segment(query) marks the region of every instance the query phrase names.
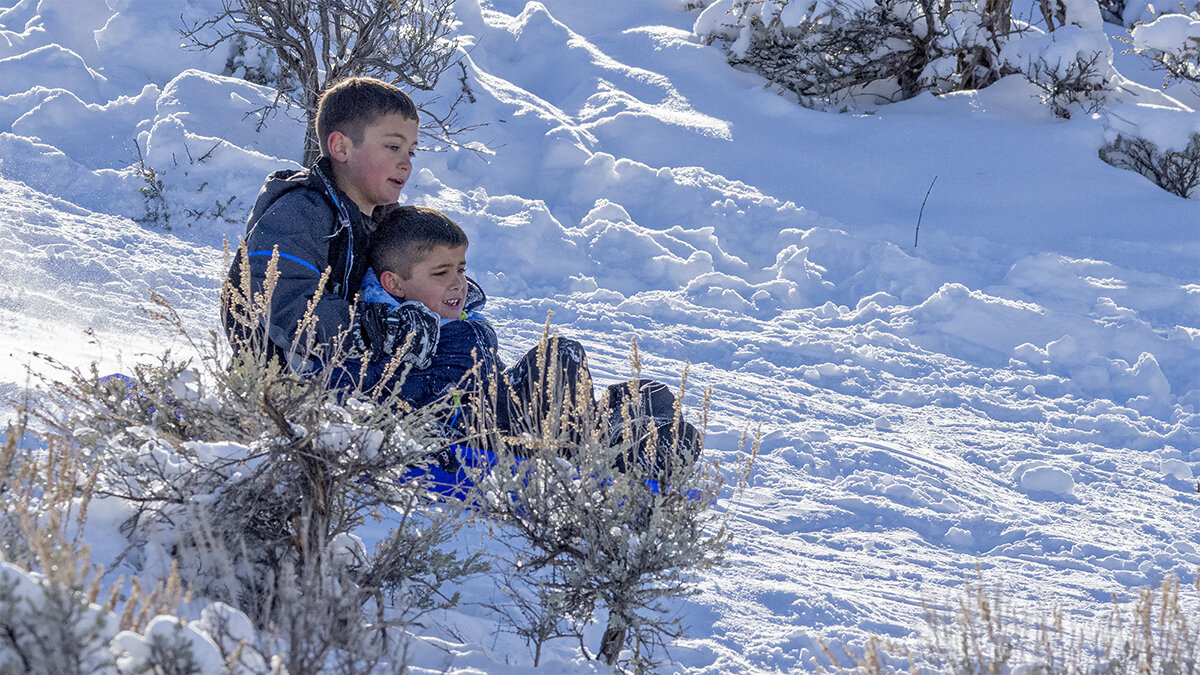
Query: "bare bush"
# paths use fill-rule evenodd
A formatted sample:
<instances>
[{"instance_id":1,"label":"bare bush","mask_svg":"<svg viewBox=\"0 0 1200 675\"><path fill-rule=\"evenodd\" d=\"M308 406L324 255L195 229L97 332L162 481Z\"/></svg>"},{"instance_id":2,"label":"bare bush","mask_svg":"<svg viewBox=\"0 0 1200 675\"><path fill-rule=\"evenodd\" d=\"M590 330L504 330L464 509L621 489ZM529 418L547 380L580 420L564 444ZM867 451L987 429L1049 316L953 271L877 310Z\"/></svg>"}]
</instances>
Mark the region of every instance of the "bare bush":
<instances>
[{"instance_id":1,"label":"bare bush","mask_svg":"<svg viewBox=\"0 0 1200 675\"><path fill-rule=\"evenodd\" d=\"M315 118L319 96L329 86L350 76L371 76L415 90L432 92L443 74L453 66L457 45L450 36L452 28L452 0L222 0L222 11L210 19L185 27L181 32L187 43L195 48L211 50L227 42L244 53L248 45L264 46L275 56L271 63L248 69L239 65L246 75L270 82L278 92L273 104L256 112L265 117L285 105L303 111L307 122L303 162L307 167L319 156L320 146L316 137ZM423 130L440 142L458 146L455 137L467 129L459 124L456 106L470 93L464 85L463 93L447 106L433 106L437 98L417 103L424 119ZM267 78L262 68L277 64L278 74Z\"/></svg>"},{"instance_id":2,"label":"bare bush","mask_svg":"<svg viewBox=\"0 0 1200 675\"><path fill-rule=\"evenodd\" d=\"M659 653L685 633L679 618L670 612L671 602L694 592L691 583L697 573L720 566L730 537L726 517L711 508L724 482L715 464L693 462L675 437L649 442L639 451L630 440L611 444L610 423L613 411L591 404L589 383L575 390L575 398L552 370L534 387L548 399L561 402L550 415L571 424L555 424L553 420L530 420L522 427L540 430L540 434L495 439L496 466L489 471L474 470L483 490L484 506L507 549L506 565L513 590L524 597L506 612L516 632L532 644L536 662L547 639L577 637L583 650L582 626L607 613L607 624L596 656L611 666L621 662L623 650L631 650L626 663L637 671L653 666ZM627 400L623 418L632 419L633 400ZM539 345L539 351L551 351L548 334ZM748 471L749 459L740 468Z\"/></svg>"},{"instance_id":3,"label":"bare bush","mask_svg":"<svg viewBox=\"0 0 1200 675\"><path fill-rule=\"evenodd\" d=\"M1106 55L1093 51L1089 57L1080 56L1066 63L1058 62L1050 64L1042 58L1027 65L1022 71L1026 78L1043 92L1042 100L1058 118L1070 119L1072 106L1079 106L1089 114L1099 112L1107 87L1103 71Z\"/></svg>"},{"instance_id":4,"label":"bare bush","mask_svg":"<svg viewBox=\"0 0 1200 675\"><path fill-rule=\"evenodd\" d=\"M480 572L485 567L478 555L461 556L444 546L462 522L462 502L437 503L423 482L423 470L445 443L433 422L438 406L412 412L395 395L330 385L344 361L339 343L322 353L322 370L300 376L260 345L245 343L232 353L213 334L206 343L188 342L196 356L180 360L167 353L156 363L138 365L128 379L102 377L96 372L70 371L67 381L48 383L47 390L57 405L38 414L55 436L85 449L96 495L118 498L137 507L122 529L131 539L130 557L150 538L165 544L192 590L245 611L262 629L271 624L285 632L278 638L290 673L320 673L329 659L361 664L345 672L357 672L385 657L386 630L406 626L432 609L451 606L458 598L441 596L440 587L446 580ZM392 533L369 552L354 533L370 517L393 526ZM269 307L270 281L261 293L243 297L239 309L252 313L243 319L253 325ZM154 295L152 315L183 332L178 318L162 298ZM377 611L368 628L362 610L371 603ZM271 260L267 277L273 279L277 261ZM263 654L273 653L269 641L260 648ZM313 320L301 324L312 332Z\"/></svg>"},{"instance_id":5,"label":"bare bush","mask_svg":"<svg viewBox=\"0 0 1200 675\"><path fill-rule=\"evenodd\" d=\"M1191 134L1188 145L1182 150L1162 150L1153 142L1144 138L1119 135L1115 141L1101 148L1100 157L1106 162L1116 167L1134 171L1148 178L1164 190L1183 198L1189 198L1200 184L1200 134Z\"/></svg>"},{"instance_id":6,"label":"bare bush","mask_svg":"<svg viewBox=\"0 0 1200 675\"><path fill-rule=\"evenodd\" d=\"M1071 627L1059 606L1042 612L1037 620L1019 615L1003 588L986 584L977 569L976 580L966 579L963 590L948 612L924 603L926 620L925 635L916 648L907 648L891 640L871 638L861 654L846 650L844 666L827 646L825 654L836 671L878 674L906 669L910 672L969 673L1027 672L1034 673L1200 673L1200 622L1194 622L1200 598L1200 576L1191 585L1195 595L1186 599L1179 578L1170 575L1158 588L1143 588L1136 599L1125 608L1114 594L1111 607L1097 613L1102 616L1092 628Z\"/></svg>"},{"instance_id":7,"label":"bare bush","mask_svg":"<svg viewBox=\"0 0 1200 675\"><path fill-rule=\"evenodd\" d=\"M503 629L523 638L532 651L534 668L539 666L545 645L551 640L566 638L584 643L583 627L589 617L581 619L574 606L572 594L563 591L565 580L560 569L555 566L532 568L526 563L537 555L523 540L506 541L507 554L496 555L497 564L495 570L501 579L498 588L503 597L502 601L485 603L487 607L501 617Z\"/></svg>"}]
</instances>

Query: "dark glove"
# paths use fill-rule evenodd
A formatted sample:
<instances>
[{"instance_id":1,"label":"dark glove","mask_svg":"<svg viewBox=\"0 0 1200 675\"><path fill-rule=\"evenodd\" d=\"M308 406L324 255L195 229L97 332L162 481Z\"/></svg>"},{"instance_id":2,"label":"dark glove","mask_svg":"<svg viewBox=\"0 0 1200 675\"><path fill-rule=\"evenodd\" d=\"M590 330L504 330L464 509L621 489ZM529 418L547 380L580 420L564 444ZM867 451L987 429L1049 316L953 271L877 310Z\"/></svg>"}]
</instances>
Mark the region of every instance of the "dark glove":
<instances>
[{"instance_id":1,"label":"dark glove","mask_svg":"<svg viewBox=\"0 0 1200 675\"><path fill-rule=\"evenodd\" d=\"M418 369L428 368L431 363L438 344L440 320L437 314L418 302L408 301L396 306L383 303L358 303L355 322L350 331L349 342L352 349L361 354L370 352L377 357L389 358L402 349L402 361Z\"/></svg>"}]
</instances>

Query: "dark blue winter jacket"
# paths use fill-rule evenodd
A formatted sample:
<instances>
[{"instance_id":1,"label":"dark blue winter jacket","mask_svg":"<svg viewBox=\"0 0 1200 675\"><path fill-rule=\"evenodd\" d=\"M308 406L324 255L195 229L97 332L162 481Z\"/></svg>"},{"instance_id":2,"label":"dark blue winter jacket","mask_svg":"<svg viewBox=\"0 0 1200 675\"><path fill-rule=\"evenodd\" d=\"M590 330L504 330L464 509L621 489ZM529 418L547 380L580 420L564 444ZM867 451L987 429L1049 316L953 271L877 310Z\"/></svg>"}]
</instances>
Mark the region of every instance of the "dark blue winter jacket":
<instances>
[{"instance_id":1,"label":"dark blue winter jacket","mask_svg":"<svg viewBox=\"0 0 1200 675\"><path fill-rule=\"evenodd\" d=\"M240 324L234 316L240 309L231 307L228 293L223 299L223 322L230 337L247 337L251 331L266 336L276 353L287 353L295 342L298 324L319 288L322 273L329 267L330 275L314 310L317 320L315 331L318 345L330 345L337 335L349 327L350 309L369 264L367 253L374 224L334 182L331 160L323 158L307 169L278 171L267 177L248 219L245 244L249 257L250 285L255 293L261 292L272 252L277 246L279 277L272 295L269 325L248 327ZM242 261L239 254L228 271L227 284L234 289L243 288Z\"/></svg>"},{"instance_id":2,"label":"dark blue winter jacket","mask_svg":"<svg viewBox=\"0 0 1200 675\"><path fill-rule=\"evenodd\" d=\"M468 292L461 319L442 319L436 351L429 368L409 371L401 384L400 395L406 402L418 407L428 404L454 390L471 391L477 386L489 384L505 369L499 355L497 338L494 328L481 312L486 302L486 296L476 282L468 278ZM382 288L375 273L369 269L363 278L362 287L363 301L398 305L401 301Z\"/></svg>"}]
</instances>

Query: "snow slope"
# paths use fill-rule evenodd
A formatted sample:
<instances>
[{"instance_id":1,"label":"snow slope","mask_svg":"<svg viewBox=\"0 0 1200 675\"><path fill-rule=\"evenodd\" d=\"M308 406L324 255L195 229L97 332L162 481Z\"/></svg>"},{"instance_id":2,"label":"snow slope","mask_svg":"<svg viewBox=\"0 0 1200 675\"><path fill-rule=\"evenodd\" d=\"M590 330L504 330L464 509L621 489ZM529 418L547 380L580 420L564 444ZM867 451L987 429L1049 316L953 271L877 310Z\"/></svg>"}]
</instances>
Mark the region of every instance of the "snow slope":
<instances>
[{"instance_id":1,"label":"snow slope","mask_svg":"<svg viewBox=\"0 0 1200 675\"><path fill-rule=\"evenodd\" d=\"M403 201L437 207L463 224L472 240L467 264L488 292L506 356L517 357L536 339L550 311L557 331L583 340L602 385L628 374L629 342L636 337L647 373L676 384L689 362L690 405L707 386L715 390L705 456L732 465L743 430L762 424L764 444L747 493L721 502L737 513L730 568L697 581L702 593L676 605L692 629L672 653L683 672L807 671L821 655L816 640L859 645L869 633L905 638L923 622L922 600L944 603L977 564L1018 603L1044 613L1055 603L1084 625L1105 615L1112 593L1125 600L1171 573L1190 581L1200 565L1200 207L1100 161L1096 151L1123 121L1105 113L1057 121L1016 78L977 93L931 96L855 114L820 113L797 107L728 64L691 31L697 13L669 0L616 0L597 6L567 1L459 0L456 5L472 103L464 112L487 151L424 152ZM174 31L181 15L202 17L214 1L109 0L80 9L67 0L9 0L0 11L0 269L0 346L9 357L0 374L6 392L20 391L37 350L66 362L119 370L172 344L168 332L136 313L150 289L164 293L197 336L215 327L222 238L235 241L263 175L298 157L302 127L282 114L261 130L243 114L271 96L259 86L222 76L226 55L182 51ZM522 672L532 661L521 643L499 637L496 618L470 602L430 633L453 647L419 652L422 667ZM1130 100L1153 103L1183 131L1196 123L1190 107L1158 92L1156 76L1121 56ZM573 644L551 644L553 667L590 671ZM161 201L138 192L148 184L134 157L164 180ZM133 221L169 212L171 229ZM449 76L443 94L462 86Z\"/></svg>"}]
</instances>

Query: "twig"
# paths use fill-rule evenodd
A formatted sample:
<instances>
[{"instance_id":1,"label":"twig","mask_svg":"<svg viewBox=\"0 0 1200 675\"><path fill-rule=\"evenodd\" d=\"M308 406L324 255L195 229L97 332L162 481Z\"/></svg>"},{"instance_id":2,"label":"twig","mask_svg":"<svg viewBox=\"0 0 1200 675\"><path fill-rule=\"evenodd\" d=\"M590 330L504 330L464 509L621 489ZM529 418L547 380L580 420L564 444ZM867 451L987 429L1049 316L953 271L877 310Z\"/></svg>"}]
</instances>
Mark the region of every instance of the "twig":
<instances>
[{"instance_id":1,"label":"twig","mask_svg":"<svg viewBox=\"0 0 1200 675\"><path fill-rule=\"evenodd\" d=\"M924 210L928 197L932 190L932 188L937 179L937 175L936 174L928 189L921 206L914 236L914 247L916 249L919 235L919 230Z\"/></svg>"}]
</instances>

